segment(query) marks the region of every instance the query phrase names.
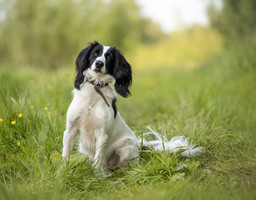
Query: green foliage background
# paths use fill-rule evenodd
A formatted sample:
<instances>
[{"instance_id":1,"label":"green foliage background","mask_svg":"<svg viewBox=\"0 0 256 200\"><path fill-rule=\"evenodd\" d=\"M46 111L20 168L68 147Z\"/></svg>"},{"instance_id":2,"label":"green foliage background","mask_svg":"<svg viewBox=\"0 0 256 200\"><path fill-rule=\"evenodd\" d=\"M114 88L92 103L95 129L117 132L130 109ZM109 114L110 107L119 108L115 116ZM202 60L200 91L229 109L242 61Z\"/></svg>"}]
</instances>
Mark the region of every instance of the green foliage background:
<instances>
[{"instance_id":1,"label":"green foliage background","mask_svg":"<svg viewBox=\"0 0 256 200\"><path fill-rule=\"evenodd\" d=\"M226 42L230 44L235 43L239 43L244 40L249 40L255 35L256 29L256 23L255 25L256 17L256 1L252 0L244 0L246 1L238 0L222 0L223 6L221 12L213 6L210 6L208 10L211 23L213 27L220 31L225 38Z\"/></svg>"},{"instance_id":2,"label":"green foliage background","mask_svg":"<svg viewBox=\"0 0 256 200\"><path fill-rule=\"evenodd\" d=\"M163 35L158 25L150 20L141 17L137 4L132 0L114 0L109 2L98 0L90 1L92 0L60 0L56 1L48 0L43 1L25 0L21 1L17 0L2 0L1 5L5 18L0 24L1 29L0 34L0 62L3 63L18 65L26 65L35 67L56 68L73 63L74 58L82 48L88 45L89 42L96 40L108 45L117 46L124 51L132 50L136 44L143 42L156 42Z\"/></svg>"}]
</instances>

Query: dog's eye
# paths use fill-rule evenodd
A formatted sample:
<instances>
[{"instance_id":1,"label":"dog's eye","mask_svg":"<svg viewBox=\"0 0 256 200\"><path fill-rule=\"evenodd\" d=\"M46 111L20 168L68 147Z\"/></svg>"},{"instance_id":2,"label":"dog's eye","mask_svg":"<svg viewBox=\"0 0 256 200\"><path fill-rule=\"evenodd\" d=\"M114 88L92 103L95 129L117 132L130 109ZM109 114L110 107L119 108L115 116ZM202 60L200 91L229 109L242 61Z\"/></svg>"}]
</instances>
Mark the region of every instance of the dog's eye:
<instances>
[{"instance_id":1,"label":"dog's eye","mask_svg":"<svg viewBox=\"0 0 256 200\"><path fill-rule=\"evenodd\" d=\"M105 56L107 60L111 60L113 56L112 55L111 53L106 53Z\"/></svg>"},{"instance_id":2,"label":"dog's eye","mask_svg":"<svg viewBox=\"0 0 256 200\"><path fill-rule=\"evenodd\" d=\"M93 57L97 57L98 55L98 51L96 51L92 53Z\"/></svg>"}]
</instances>

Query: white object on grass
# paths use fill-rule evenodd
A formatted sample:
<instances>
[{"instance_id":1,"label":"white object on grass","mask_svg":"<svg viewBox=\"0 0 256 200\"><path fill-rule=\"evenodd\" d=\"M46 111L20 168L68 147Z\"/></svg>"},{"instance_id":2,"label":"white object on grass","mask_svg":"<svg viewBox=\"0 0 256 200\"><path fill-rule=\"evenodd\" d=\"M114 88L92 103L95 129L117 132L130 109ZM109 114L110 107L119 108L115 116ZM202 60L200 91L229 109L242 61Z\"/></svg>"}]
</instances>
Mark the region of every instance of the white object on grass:
<instances>
[{"instance_id":1,"label":"white object on grass","mask_svg":"<svg viewBox=\"0 0 256 200\"><path fill-rule=\"evenodd\" d=\"M147 127L150 131L146 133L143 134L138 140L145 146L154 148L155 150L164 151L170 153L176 153L181 150L185 150L181 152L179 156L184 157L193 157L198 154L203 152L203 147L194 147L197 145L190 143L189 144L189 139L183 136L178 136L174 137L170 140L167 139L165 135L160 135L159 133L148 126ZM152 135L157 139L148 140L144 138L148 136L148 135Z\"/></svg>"}]
</instances>

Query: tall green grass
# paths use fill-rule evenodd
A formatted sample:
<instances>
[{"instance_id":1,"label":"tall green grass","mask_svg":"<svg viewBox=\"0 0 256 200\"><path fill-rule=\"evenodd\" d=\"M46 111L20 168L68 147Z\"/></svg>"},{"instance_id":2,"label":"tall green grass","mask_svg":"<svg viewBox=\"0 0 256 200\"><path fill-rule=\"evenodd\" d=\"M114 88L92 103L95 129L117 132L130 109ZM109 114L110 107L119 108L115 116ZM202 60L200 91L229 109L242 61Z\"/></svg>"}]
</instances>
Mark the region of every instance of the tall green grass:
<instances>
[{"instance_id":1,"label":"tall green grass","mask_svg":"<svg viewBox=\"0 0 256 200\"><path fill-rule=\"evenodd\" d=\"M124 119L137 135L146 131L146 124L171 138L178 135L187 136L195 143L206 148L204 153L192 159L180 159L176 155L150 151L143 152L140 163L125 169L115 170L110 178L104 178L96 176L86 156L78 153L75 148L69 162L61 162L62 135L65 128L65 114L72 97L71 92L73 85L74 69L70 67L54 72L41 70L0 68L1 81L0 92L0 178L1 182L0 191L0 199L139 199L255 199L256 195L255 189L256 183L255 165L256 161L255 155L256 105L256 77L254 60L242 55L255 50L248 47L242 53L238 50L218 56L202 66L192 71L187 71L165 68L153 70L135 70L132 91L132 97L125 99L118 97L118 108Z\"/></svg>"}]
</instances>

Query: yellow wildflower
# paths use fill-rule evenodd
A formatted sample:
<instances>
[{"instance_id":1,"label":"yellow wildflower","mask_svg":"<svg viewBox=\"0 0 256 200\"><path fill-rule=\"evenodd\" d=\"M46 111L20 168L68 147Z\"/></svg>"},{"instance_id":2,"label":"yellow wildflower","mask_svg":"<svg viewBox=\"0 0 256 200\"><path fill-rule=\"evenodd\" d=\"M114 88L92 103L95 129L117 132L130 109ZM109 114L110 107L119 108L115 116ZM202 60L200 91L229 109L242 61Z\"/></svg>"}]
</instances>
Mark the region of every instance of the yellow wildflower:
<instances>
[{"instance_id":1,"label":"yellow wildflower","mask_svg":"<svg viewBox=\"0 0 256 200\"><path fill-rule=\"evenodd\" d=\"M50 113L52 112L48 112L48 115L52 114Z\"/></svg>"},{"instance_id":2,"label":"yellow wildflower","mask_svg":"<svg viewBox=\"0 0 256 200\"><path fill-rule=\"evenodd\" d=\"M48 109L47 105L44 109L47 111Z\"/></svg>"},{"instance_id":3,"label":"yellow wildflower","mask_svg":"<svg viewBox=\"0 0 256 200\"><path fill-rule=\"evenodd\" d=\"M20 118L24 115L21 113L19 113L18 116Z\"/></svg>"},{"instance_id":4,"label":"yellow wildflower","mask_svg":"<svg viewBox=\"0 0 256 200\"><path fill-rule=\"evenodd\" d=\"M17 146L20 146L21 144L21 142L19 140L17 143Z\"/></svg>"},{"instance_id":5,"label":"yellow wildflower","mask_svg":"<svg viewBox=\"0 0 256 200\"><path fill-rule=\"evenodd\" d=\"M34 109L34 106L32 105L31 104L30 109Z\"/></svg>"},{"instance_id":6,"label":"yellow wildflower","mask_svg":"<svg viewBox=\"0 0 256 200\"><path fill-rule=\"evenodd\" d=\"M11 121L11 124L14 125L15 125L16 121Z\"/></svg>"},{"instance_id":7,"label":"yellow wildflower","mask_svg":"<svg viewBox=\"0 0 256 200\"><path fill-rule=\"evenodd\" d=\"M3 122L3 120L4 119L0 118L0 122Z\"/></svg>"}]
</instances>

